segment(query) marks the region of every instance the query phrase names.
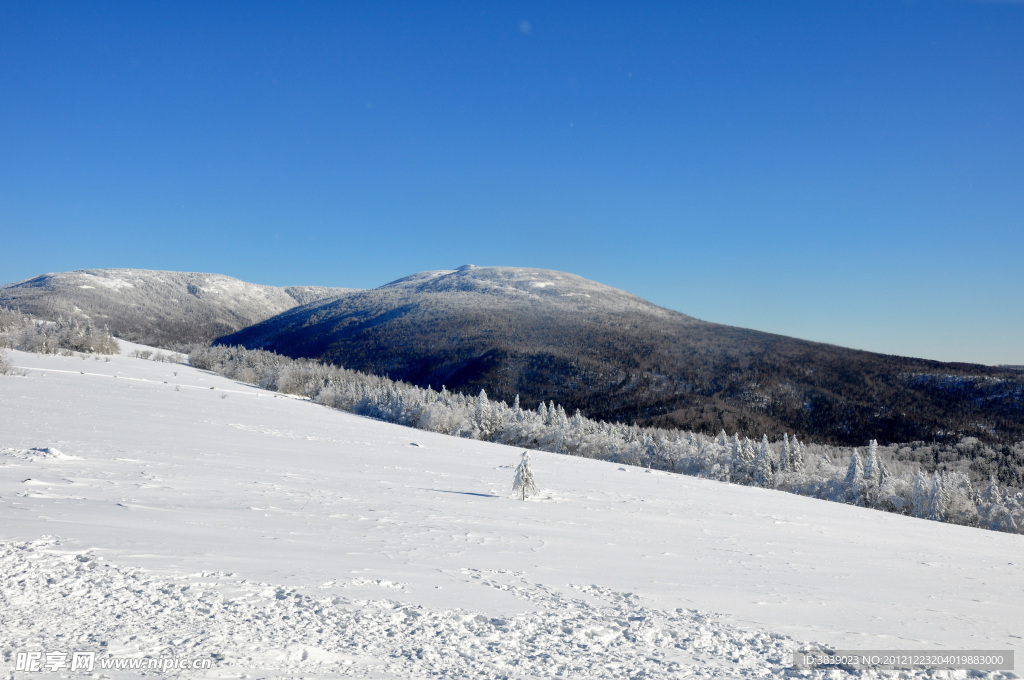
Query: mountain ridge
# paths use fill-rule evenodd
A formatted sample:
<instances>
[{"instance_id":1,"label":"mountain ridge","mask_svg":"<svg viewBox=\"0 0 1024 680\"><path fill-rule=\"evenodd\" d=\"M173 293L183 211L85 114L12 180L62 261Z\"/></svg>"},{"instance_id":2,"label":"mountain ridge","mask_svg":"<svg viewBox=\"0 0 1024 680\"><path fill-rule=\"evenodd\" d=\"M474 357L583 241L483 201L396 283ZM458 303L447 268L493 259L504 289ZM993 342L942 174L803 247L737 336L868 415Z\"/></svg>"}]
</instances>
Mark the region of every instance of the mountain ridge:
<instances>
[{"instance_id":1,"label":"mountain ridge","mask_svg":"<svg viewBox=\"0 0 1024 680\"><path fill-rule=\"evenodd\" d=\"M1024 441L1024 373L1019 368L945 362L880 354L705 321L654 304L629 293L571 274L544 269L468 266L415 273L371 289L261 286L218 274L126 269L86 270L42 275L0 287L0 304L46 320L79 315L125 339L174 349L213 342L272 350L291 357L318 359L420 385L475 393L482 389L510 403L518 395L529 406L550 400L602 420L717 432L721 430L779 437L786 431L834 444L862 445L870 438L885 442L952 441L971 436L988 443Z\"/></svg>"},{"instance_id":2,"label":"mountain ridge","mask_svg":"<svg viewBox=\"0 0 1024 680\"><path fill-rule=\"evenodd\" d=\"M281 288L250 283L221 274L116 268L112 269L87 269L45 274L0 286L0 304L43 319L55 320L58 316L87 318L97 325L105 325L116 335L125 339L165 347L181 347L194 343L207 343L219 336L262 321L290 308L322 299L341 289L300 286Z\"/></svg>"},{"instance_id":3,"label":"mountain ridge","mask_svg":"<svg viewBox=\"0 0 1024 680\"><path fill-rule=\"evenodd\" d=\"M289 356L318 359L416 384L468 391L486 390L490 396L510 401L518 394L525 404L553 400L595 418L701 430L781 433L787 431L843 444L862 444L872 438L892 442L974 436L991 442L1024 438L1024 379L1018 372L975 364L949 363L874 353L704 321L656 305L631 294L570 274L542 269L462 266L456 269L419 272L373 289L353 291L295 308L216 341L270 350ZM955 375L954 385L933 376Z\"/></svg>"}]
</instances>

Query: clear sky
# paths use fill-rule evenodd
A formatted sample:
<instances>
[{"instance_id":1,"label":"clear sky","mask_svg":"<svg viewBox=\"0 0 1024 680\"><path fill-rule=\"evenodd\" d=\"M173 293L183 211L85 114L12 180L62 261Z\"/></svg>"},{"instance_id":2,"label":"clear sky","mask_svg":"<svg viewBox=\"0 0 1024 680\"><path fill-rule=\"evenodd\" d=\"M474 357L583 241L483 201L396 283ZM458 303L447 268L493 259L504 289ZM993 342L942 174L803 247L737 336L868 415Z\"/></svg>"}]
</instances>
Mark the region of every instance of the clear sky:
<instances>
[{"instance_id":1,"label":"clear sky","mask_svg":"<svg viewBox=\"0 0 1024 680\"><path fill-rule=\"evenodd\" d=\"M60 2L0 0L0 283L71 269L121 267L218 272L258 283L372 287L417 271L477 264L551 268L580 274L699 318L875 351L957 361L1024 364L1024 2L957 0L859 0L656 2Z\"/></svg>"}]
</instances>

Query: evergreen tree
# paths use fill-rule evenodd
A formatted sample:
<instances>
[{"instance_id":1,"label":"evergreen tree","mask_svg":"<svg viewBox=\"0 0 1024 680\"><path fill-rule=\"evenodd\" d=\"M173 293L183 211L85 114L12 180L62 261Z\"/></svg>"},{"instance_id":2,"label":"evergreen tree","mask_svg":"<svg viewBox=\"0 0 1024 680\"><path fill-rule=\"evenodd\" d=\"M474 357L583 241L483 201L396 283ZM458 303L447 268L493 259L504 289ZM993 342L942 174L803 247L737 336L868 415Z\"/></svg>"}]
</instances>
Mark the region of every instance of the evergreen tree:
<instances>
[{"instance_id":1,"label":"evergreen tree","mask_svg":"<svg viewBox=\"0 0 1024 680\"><path fill-rule=\"evenodd\" d=\"M858 486L863 479L864 471L862 462L858 451L855 448L850 459L845 480L845 483L848 488Z\"/></svg>"},{"instance_id":2,"label":"evergreen tree","mask_svg":"<svg viewBox=\"0 0 1024 680\"><path fill-rule=\"evenodd\" d=\"M757 456L753 443L749 438L745 437L743 441L741 453L741 458L746 462L751 462L755 460Z\"/></svg>"},{"instance_id":3,"label":"evergreen tree","mask_svg":"<svg viewBox=\"0 0 1024 680\"><path fill-rule=\"evenodd\" d=\"M481 389L476 399L474 411L474 418L478 427L480 427L483 431L486 422L490 404L486 393L484 389Z\"/></svg>"},{"instance_id":4,"label":"evergreen tree","mask_svg":"<svg viewBox=\"0 0 1024 680\"><path fill-rule=\"evenodd\" d=\"M979 509L981 517L981 526L993 530L1017 533L1021 530L1008 505L1014 505L1014 500L1009 497L1005 497L999 486L995 475L991 475L988 486L981 496L982 505Z\"/></svg>"},{"instance_id":5,"label":"evergreen tree","mask_svg":"<svg viewBox=\"0 0 1024 680\"><path fill-rule=\"evenodd\" d=\"M528 451L524 451L522 455L522 459L515 472L515 477L513 483L513 493L519 495L524 502L528 494L537 494L537 489L532 471L529 462L530 460Z\"/></svg>"},{"instance_id":6,"label":"evergreen tree","mask_svg":"<svg viewBox=\"0 0 1024 680\"><path fill-rule=\"evenodd\" d=\"M912 494L912 516L920 518L926 518L928 514L928 502L930 495L930 485L925 475L919 469L916 474Z\"/></svg>"},{"instance_id":7,"label":"evergreen tree","mask_svg":"<svg viewBox=\"0 0 1024 680\"><path fill-rule=\"evenodd\" d=\"M570 423L570 429L574 435L579 436L583 434L584 427L584 418L579 409L576 409L573 417Z\"/></svg>"},{"instance_id":8,"label":"evergreen tree","mask_svg":"<svg viewBox=\"0 0 1024 680\"><path fill-rule=\"evenodd\" d=\"M873 507L877 500L882 478L882 472L880 460L877 451L877 441L872 439L869 443L869 451L868 458L864 466L862 487L866 502L869 507Z\"/></svg>"},{"instance_id":9,"label":"evergreen tree","mask_svg":"<svg viewBox=\"0 0 1024 680\"><path fill-rule=\"evenodd\" d=\"M949 507L950 501L948 490L946 486L944 477L936 470L933 474L931 494L929 498L927 515L928 519L936 521L945 521Z\"/></svg>"},{"instance_id":10,"label":"evergreen tree","mask_svg":"<svg viewBox=\"0 0 1024 680\"><path fill-rule=\"evenodd\" d=\"M847 497L847 501L852 504L860 504L863 499L861 492L863 484L863 466L859 452L855 449L852 454L850 459L844 484L846 489Z\"/></svg>"},{"instance_id":11,"label":"evergreen tree","mask_svg":"<svg viewBox=\"0 0 1024 680\"><path fill-rule=\"evenodd\" d=\"M877 452L877 440L871 440L869 446L869 455L863 471L864 479L867 484L877 487L881 481L881 467L879 458Z\"/></svg>"},{"instance_id":12,"label":"evergreen tree","mask_svg":"<svg viewBox=\"0 0 1024 680\"><path fill-rule=\"evenodd\" d=\"M774 474L772 457L772 453L766 435L763 435L761 445L758 454L756 464L755 481L757 485L766 488L774 488Z\"/></svg>"},{"instance_id":13,"label":"evergreen tree","mask_svg":"<svg viewBox=\"0 0 1024 680\"><path fill-rule=\"evenodd\" d=\"M788 471L790 468L790 460L791 454L789 438L787 433L784 433L784 437L781 449L779 455L779 464L778 466L780 471Z\"/></svg>"},{"instance_id":14,"label":"evergreen tree","mask_svg":"<svg viewBox=\"0 0 1024 680\"><path fill-rule=\"evenodd\" d=\"M801 471L804 467L804 448L802 444L795 435L793 436L789 461L791 470L796 471Z\"/></svg>"},{"instance_id":15,"label":"evergreen tree","mask_svg":"<svg viewBox=\"0 0 1024 680\"><path fill-rule=\"evenodd\" d=\"M990 475L989 483L985 491L982 495L982 499L986 504L995 505L1002 503L1002 494L995 475Z\"/></svg>"},{"instance_id":16,"label":"evergreen tree","mask_svg":"<svg viewBox=\"0 0 1024 680\"><path fill-rule=\"evenodd\" d=\"M566 430L566 421L560 418L556 418L555 428L554 451L556 453L563 453L564 449Z\"/></svg>"}]
</instances>

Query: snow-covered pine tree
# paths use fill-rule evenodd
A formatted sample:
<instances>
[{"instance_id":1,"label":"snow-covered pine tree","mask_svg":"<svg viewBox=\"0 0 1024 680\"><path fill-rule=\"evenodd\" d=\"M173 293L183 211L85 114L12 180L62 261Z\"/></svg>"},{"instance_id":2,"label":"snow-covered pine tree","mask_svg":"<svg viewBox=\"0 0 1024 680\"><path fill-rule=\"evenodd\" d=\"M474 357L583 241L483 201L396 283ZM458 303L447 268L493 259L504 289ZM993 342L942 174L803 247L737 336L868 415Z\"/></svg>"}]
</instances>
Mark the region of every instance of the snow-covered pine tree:
<instances>
[{"instance_id":1,"label":"snow-covered pine tree","mask_svg":"<svg viewBox=\"0 0 1024 680\"><path fill-rule=\"evenodd\" d=\"M537 489L534 477L529 462L530 460L528 451L524 451L520 462L515 472L515 477L513 483L513 492L521 497L524 501L528 494L537 494Z\"/></svg>"},{"instance_id":2,"label":"snow-covered pine tree","mask_svg":"<svg viewBox=\"0 0 1024 680\"><path fill-rule=\"evenodd\" d=\"M1019 533L1019 527L1006 503L1012 504L1014 499L1005 497L999 486L995 475L991 475L988 486L981 496L981 502L978 509L981 516L981 526L992 530Z\"/></svg>"},{"instance_id":3,"label":"snow-covered pine tree","mask_svg":"<svg viewBox=\"0 0 1024 680\"><path fill-rule=\"evenodd\" d=\"M788 471L791 467L790 463L791 451L788 433L784 433L784 439L779 454L779 462L778 467L780 471Z\"/></svg>"},{"instance_id":4,"label":"snow-covered pine tree","mask_svg":"<svg viewBox=\"0 0 1024 680\"><path fill-rule=\"evenodd\" d=\"M949 494L946 486L944 477L936 470L933 474L931 492L928 503L927 517L931 520L938 521L945 521L946 516L949 506Z\"/></svg>"},{"instance_id":5,"label":"snow-covered pine tree","mask_svg":"<svg viewBox=\"0 0 1024 680\"><path fill-rule=\"evenodd\" d=\"M881 480L881 466L877 451L877 440L871 440L869 444L869 451L868 458L864 466L863 474L865 482L869 485L877 487Z\"/></svg>"},{"instance_id":6,"label":"snow-covered pine tree","mask_svg":"<svg viewBox=\"0 0 1024 680\"><path fill-rule=\"evenodd\" d=\"M912 516L920 518L926 518L928 514L928 502L930 495L930 485L925 475L919 469L915 476L912 494Z\"/></svg>"},{"instance_id":7,"label":"snow-covered pine tree","mask_svg":"<svg viewBox=\"0 0 1024 680\"><path fill-rule=\"evenodd\" d=\"M751 462L755 460L757 456L753 442L748 437L744 437L741 452L741 458L746 462Z\"/></svg>"},{"instance_id":8,"label":"snow-covered pine tree","mask_svg":"<svg viewBox=\"0 0 1024 680\"><path fill-rule=\"evenodd\" d=\"M882 475L881 462L878 456L876 440L870 440L869 445L869 452L867 460L864 465L863 474L863 487L866 503L869 507L873 507L877 499L879 489L882 479Z\"/></svg>"},{"instance_id":9,"label":"snow-covered pine tree","mask_svg":"<svg viewBox=\"0 0 1024 680\"><path fill-rule=\"evenodd\" d=\"M858 450L854 449L850 459L846 477L844 483L846 490L848 502L852 504L860 504L863 499L861 492L863 484L863 465Z\"/></svg>"},{"instance_id":10,"label":"snow-covered pine tree","mask_svg":"<svg viewBox=\"0 0 1024 680\"><path fill-rule=\"evenodd\" d=\"M999 504L1002 502L1002 494L997 480L994 474L990 476L988 485L982 496L982 502L992 505Z\"/></svg>"},{"instance_id":11,"label":"snow-covered pine tree","mask_svg":"<svg viewBox=\"0 0 1024 680\"><path fill-rule=\"evenodd\" d=\"M485 389L481 389L475 401L474 414L474 419L477 426L483 430L485 426L490 405Z\"/></svg>"},{"instance_id":12,"label":"snow-covered pine tree","mask_svg":"<svg viewBox=\"0 0 1024 680\"><path fill-rule=\"evenodd\" d=\"M656 461L658 457L658 453L653 438L650 434L645 432L642 437L641 442L641 455L640 462L650 468L652 462Z\"/></svg>"},{"instance_id":13,"label":"snow-covered pine tree","mask_svg":"<svg viewBox=\"0 0 1024 680\"><path fill-rule=\"evenodd\" d=\"M791 442L791 450L789 459L790 469L793 471L801 471L804 467L804 448L802 443L797 438L795 434Z\"/></svg>"},{"instance_id":14,"label":"snow-covered pine tree","mask_svg":"<svg viewBox=\"0 0 1024 680\"><path fill-rule=\"evenodd\" d=\"M584 432L585 425L584 422L585 420L579 409L576 409L574 415L569 423L571 432L576 436L581 436Z\"/></svg>"},{"instance_id":15,"label":"snow-covered pine tree","mask_svg":"<svg viewBox=\"0 0 1024 680\"><path fill-rule=\"evenodd\" d=\"M564 411L560 405L559 405L552 423L556 431L555 436L554 453L565 453L565 442L568 426L568 420Z\"/></svg>"},{"instance_id":16,"label":"snow-covered pine tree","mask_svg":"<svg viewBox=\"0 0 1024 680\"><path fill-rule=\"evenodd\" d=\"M755 481L757 485L766 488L774 488L774 473L771 449L766 435L763 435L761 444L758 453L756 463Z\"/></svg>"}]
</instances>

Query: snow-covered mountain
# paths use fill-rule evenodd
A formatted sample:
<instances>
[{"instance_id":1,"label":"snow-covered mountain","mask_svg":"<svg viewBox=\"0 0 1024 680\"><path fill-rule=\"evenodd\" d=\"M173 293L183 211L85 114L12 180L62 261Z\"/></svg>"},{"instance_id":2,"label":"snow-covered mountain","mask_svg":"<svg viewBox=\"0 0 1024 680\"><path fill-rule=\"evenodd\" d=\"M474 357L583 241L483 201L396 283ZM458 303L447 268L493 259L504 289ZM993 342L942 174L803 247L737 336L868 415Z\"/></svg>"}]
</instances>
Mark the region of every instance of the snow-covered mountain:
<instances>
[{"instance_id":1,"label":"snow-covered mountain","mask_svg":"<svg viewBox=\"0 0 1024 680\"><path fill-rule=\"evenodd\" d=\"M660 307L626 292L568 273L543 269L508 267L478 267L474 265L464 265L454 270L429 271L407 276L380 287L377 291L408 296L419 294L441 294L470 308L475 303L488 309L499 307L532 307L539 313L618 315L626 316L639 313L677 320L691 319L684 315Z\"/></svg>"},{"instance_id":2,"label":"snow-covered mountain","mask_svg":"<svg viewBox=\"0 0 1024 680\"><path fill-rule=\"evenodd\" d=\"M551 400L595 418L701 430L781 437L784 432L831 443L863 446L866 442L957 441L968 435L988 444L1007 446L1024 439L1024 371L885 356L707 322L656 306L628 293L570 274L545 269L464 266L457 269L419 273L371 290L260 286L222 275L138 270L88 270L46 275L0 287L0 304L49 320L76 315L108 327L120 337L171 348L211 340L273 350L290 356L315 358L421 385L478 392L509 401L519 394L525 406ZM983 478L993 471L987 463L975 472Z\"/></svg>"},{"instance_id":3,"label":"snow-covered mountain","mask_svg":"<svg viewBox=\"0 0 1024 680\"><path fill-rule=\"evenodd\" d=\"M780 438L783 431L834 443L864 445L870 438L890 442L971 437L1010 444L1024 437L1024 371L886 356L707 322L656 306L628 293L573 275L549 270L466 265L455 270L422 272L371 290L355 290L295 309L217 340L221 343L272 350L289 356L319 359L413 383L488 394L510 402L518 393L525 406L551 400L595 418L689 428L707 432L736 431L758 439L763 431Z\"/></svg>"},{"instance_id":4,"label":"snow-covered mountain","mask_svg":"<svg viewBox=\"0 0 1024 680\"><path fill-rule=\"evenodd\" d=\"M791 650L805 641L856 649L1015 649L1020 656L1024 538L888 514L775 492L541 452L530 454L540 494L522 503L509 493L522 450L402 428L274 394L184 366L119 356L110 359L8 353L25 376L0 376L0 677L31 678L50 675L14 670L26 653L94 652L98 661L134 658L208 661L210 670L147 672L155 677L372 677L583 678L788 677ZM838 669L806 677L866 677ZM139 672L98 671L98 677L139 677Z\"/></svg>"},{"instance_id":5,"label":"snow-covered mountain","mask_svg":"<svg viewBox=\"0 0 1024 680\"><path fill-rule=\"evenodd\" d=\"M313 287L278 288L249 283L225 275L132 269L100 269L47 274L0 287L0 304L41 318L54 320L59 316L77 316L91 319L96 326L107 325L114 334L127 339L163 346L177 346L198 342L206 343L219 336L259 322L296 306L328 297L342 290Z\"/></svg>"}]
</instances>

